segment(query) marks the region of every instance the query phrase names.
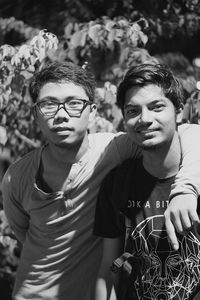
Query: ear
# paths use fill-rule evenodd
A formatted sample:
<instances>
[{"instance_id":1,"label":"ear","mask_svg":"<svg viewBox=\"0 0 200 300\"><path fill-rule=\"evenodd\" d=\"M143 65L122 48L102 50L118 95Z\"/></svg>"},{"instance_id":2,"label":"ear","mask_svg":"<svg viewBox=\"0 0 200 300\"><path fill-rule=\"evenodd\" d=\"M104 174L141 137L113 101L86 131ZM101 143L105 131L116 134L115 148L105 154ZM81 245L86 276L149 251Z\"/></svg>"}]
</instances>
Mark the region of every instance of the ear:
<instances>
[{"instance_id":1,"label":"ear","mask_svg":"<svg viewBox=\"0 0 200 300\"><path fill-rule=\"evenodd\" d=\"M178 124L182 123L183 113L183 106L182 104L180 108L176 110L176 123Z\"/></svg>"},{"instance_id":2,"label":"ear","mask_svg":"<svg viewBox=\"0 0 200 300\"><path fill-rule=\"evenodd\" d=\"M124 119L123 120L123 126L125 131L127 132L127 125Z\"/></svg>"},{"instance_id":3,"label":"ear","mask_svg":"<svg viewBox=\"0 0 200 300\"><path fill-rule=\"evenodd\" d=\"M97 107L96 104L91 104L90 109L89 122L92 122L94 119L97 111Z\"/></svg>"}]
</instances>

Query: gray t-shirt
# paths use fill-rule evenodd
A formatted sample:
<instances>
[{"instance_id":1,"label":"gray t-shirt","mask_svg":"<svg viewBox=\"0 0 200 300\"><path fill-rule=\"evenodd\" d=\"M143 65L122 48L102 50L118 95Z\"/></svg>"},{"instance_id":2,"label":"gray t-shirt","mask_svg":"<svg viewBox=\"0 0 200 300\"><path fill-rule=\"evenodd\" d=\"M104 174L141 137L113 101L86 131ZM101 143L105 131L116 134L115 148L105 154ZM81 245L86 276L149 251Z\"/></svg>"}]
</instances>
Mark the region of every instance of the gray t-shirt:
<instances>
[{"instance_id":1,"label":"gray t-shirt","mask_svg":"<svg viewBox=\"0 0 200 300\"><path fill-rule=\"evenodd\" d=\"M88 300L91 288L94 283L100 260L101 250L100 239L92 235L96 199L101 181L109 170L118 164L125 158L134 154L136 149L130 142L126 135L122 134L117 136L107 133L89 134L89 149L78 163L73 164L62 191L47 193L40 188L36 179L40 163L42 148L32 151L11 166L4 177L3 184L4 209L9 222L16 236L23 244L20 262L17 272L13 296L17 300L28 299L79 300Z\"/></svg>"}]
</instances>

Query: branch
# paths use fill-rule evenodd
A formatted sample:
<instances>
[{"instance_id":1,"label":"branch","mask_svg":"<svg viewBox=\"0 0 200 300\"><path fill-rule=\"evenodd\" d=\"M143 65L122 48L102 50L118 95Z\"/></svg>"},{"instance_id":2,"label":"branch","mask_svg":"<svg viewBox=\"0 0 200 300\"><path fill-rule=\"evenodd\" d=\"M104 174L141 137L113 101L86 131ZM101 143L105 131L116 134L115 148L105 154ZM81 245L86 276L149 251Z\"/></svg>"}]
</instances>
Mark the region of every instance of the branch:
<instances>
[{"instance_id":1,"label":"branch","mask_svg":"<svg viewBox=\"0 0 200 300\"><path fill-rule=\"evenodd\" d=\"M16 129L15 129L14 133L16 133L14 134L26 143L31 146L35 148L38 148L36 147L40 146L40 142L38 141L36 142L28 138L22 134Z\"/></svg>"}]
</instances>

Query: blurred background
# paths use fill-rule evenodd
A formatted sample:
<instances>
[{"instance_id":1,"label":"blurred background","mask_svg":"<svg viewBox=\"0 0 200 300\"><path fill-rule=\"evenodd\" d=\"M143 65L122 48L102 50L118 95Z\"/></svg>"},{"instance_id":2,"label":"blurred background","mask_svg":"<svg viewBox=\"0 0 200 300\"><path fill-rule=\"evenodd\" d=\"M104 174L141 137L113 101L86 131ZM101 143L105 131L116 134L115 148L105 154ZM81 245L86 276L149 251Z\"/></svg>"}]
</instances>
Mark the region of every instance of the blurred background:
<instances>
[{"instance_id":1,"label":"blurred background","mask_svg":"<svg viewBox=\"0 0 200 300\"><path fill-rule=\"evenodd\" d=\"M124 129L121 113L115 103L117 86L129 66L147 62L166 64L172 69L182 83L184 90L184 109L183 122L200 124L200 0L194 0L123 0L95 0L55 0L0 0L0 142L1 146L0 155L0 183L8 165L32 149L41 145L44 141L34 122L31 112L31 102L28 92L28 84L35 71L42 67L44 63L55 60L64 61L70 61L90 69L95 75L97 83L95 102L98 108L98 113L94 122L89 125L89 132L106 131L116 132ZM0 297L4 300L10 300L16 270L20 253L20 246L14 237L6 221L0 193Z\"/></svg>"}]
</instances>

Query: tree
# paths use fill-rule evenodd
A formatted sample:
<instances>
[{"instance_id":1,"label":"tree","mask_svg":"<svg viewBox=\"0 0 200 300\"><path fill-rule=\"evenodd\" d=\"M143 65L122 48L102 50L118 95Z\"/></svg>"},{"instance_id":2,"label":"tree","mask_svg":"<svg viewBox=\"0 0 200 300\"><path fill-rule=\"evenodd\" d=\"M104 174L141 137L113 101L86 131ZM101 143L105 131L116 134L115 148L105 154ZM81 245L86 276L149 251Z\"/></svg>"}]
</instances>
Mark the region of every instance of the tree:
<instances>
[{"instance_id":1,"label":"tree","mask_svg":"<svg viewBox=\"0 0 200 300\"><path fill-rule=\"evenodd\" d=\"M119 110L115 104L116 86L126 70L131 65L146 62L157 62L161 57L155 57L150 54L155 53L155 48L179 36L184 39L188 36L194 36L199 34L199 18L200 12L198 8L199 1L195 0L174 1L170 0L162 1L148 0L134 1L130 0L108 1L103 0L97 1L87 0L83 1L79 0L51 1L42 0L32 1L23 1L19 0L14 2L10 0L1 0L0 16L5 18L0 18L0 82L0 122L7 128L7 138L5 135L5 131L0 132L0 136L4 137L4 141L7 139L7 146L11 151L11 157L15 160L33 148L39 146L43 141L34 122L31 112L31 102L28 92L29 81L35 71L39 68L48 60L70 60L85 67L90 67L95 74L98 84L95 100L98 106L98 115L95 123L90 125L90 131L100 131L104 130L115 131L120 124L121 116ZM4 217L0 214L0 254L3 272L11 275L9 280L11 281L17 264L16 253L16 242L13 238L12 233L7 227ZM51 32L39 29L47 27ZM189 16L194 16L192 24Z\"/></svg>"},{"instance_id":2,"label":"tree","mask_svg":"<svg viewBox=\"0 0 200 300\"><path fill-rule=\"evenodd\" d=\"M183 54L190 59L199 53L199 36L200 0L165 0L161 1L153 0L112 0L108 1L104 0L77 0L73 1L69 0L59 0L55 1L51 0L37 0L33 1L29 0L24 1L0 0L0 17L4 18L15 17L16 20L21 20L30 27L41 29L45 28L49 31L57 35L60 40L64 33L64 29L67 24L71 22L84 23L106 16L111 19L123 16L127 19L132 22L136 21L141 18L145 18L149 23L148 32L149 40L147 46L148 51L153 55L157 52L176 51L184 51ZM3 43L18 42L22 41L23 36L16 27L5 34ZM191 43L194 47L188 47Z\"/></svg>"},{"instance_id":3,"label":"tree","mask_svg":"<svg viewBox=\"0 0 200 300\"><path fill-rule=\"evenodd\" d=\"M36 139L38 135L37 130L34 126L33 118L31 114L31 105L30 98L27 93L28 82L36 70L42 63L49 53L56 50L58 43L57 36L45 31L40 31L38 35L33 38L30 43L22 45L18 47L13 47L9 45L4 45L0 47L0 79L1 83L0 87L1 91L0 98L0 105L1 109L0 114L0 123L7 128L7 146L11 151L11 156L16 159L17 157L22 155L32 148L39 145L39 140Z\"/></svg>"},{"instance_id":4,"label":"tree","mask_svg":"<svg viewBox=\"0 0 200 300\"><path fill-rule=\"evenodd\" d=\"M44 30L39 32L35 37L20 46L2 45L0 48L0 74L1 86L0 105L1 109L0 116L1 123L6 126L8 133L7 147L11 150L11 156L16 159L42 143L40 133L34 125L34 121L31 112L31 101L28 92L28 88L29 81L35 71L42 66L45 60L70 60L80 65L87 61L90 66L93 70L98 80L107 92L109 85L104 85L105 81L112 80L114 84L121 78L130 61L133 61L133 57L136 52L140 52L138 46L143 45L147 42L147 37L142 30L142 26L145 26L145 20L140 20L137 22L130 22L125 18L117 18L111 19L107 17L103 17L96 20L84 23L69 23L65 28L65 34L59 43L55 35ZM101 102L101 116L99 115L102 119L102 107L105 107L105 116L107 116L108 98ZM149 54L143 50L143 60L151 58ZM17 23L14 19L6 24L10 27L12 22ZM103 58L106 53L105 64L102 64ZM24 33L30 29L25 26ZM112 66L112 72L106 71ZM100 103L98 95L95 100ZM117 108L114 107L115 112L117 115ZM98 128L103 127L96 124ZM96 55L97 59L93 59Z\"/></svg>"}]
</instances>

